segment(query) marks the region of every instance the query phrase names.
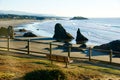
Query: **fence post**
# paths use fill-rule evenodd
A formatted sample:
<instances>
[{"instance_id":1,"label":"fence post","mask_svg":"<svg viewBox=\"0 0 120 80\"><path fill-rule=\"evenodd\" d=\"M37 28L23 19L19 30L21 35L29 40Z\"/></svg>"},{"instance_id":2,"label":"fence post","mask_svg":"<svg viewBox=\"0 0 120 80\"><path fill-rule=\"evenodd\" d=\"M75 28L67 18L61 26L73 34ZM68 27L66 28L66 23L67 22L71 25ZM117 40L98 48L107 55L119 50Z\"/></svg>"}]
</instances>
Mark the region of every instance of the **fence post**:
<instances>
[{"instance_id":1,"label":"fence post","mask_svg":"<svg viewBox=\"0 0 120 80\"><path fill-rule=\"evenodd\" d=\"M91 61L92 52L92 48L90 46L89 48L89 61Z\"/></svg>"},{"instance_id":2,"label":"fence post","mask_svg":"<svg viewBox=\"0 0 120 80\"><path fill-rule=\"evenodd\" d=\"M27 50L28 48L27 54L30 54L30 39L28 39L27 42Z\"/></svg>"},{"instance_id":3,"label":"fence post","mask_svg":"<svg viewBox=\"0 0 120 80\"><path fill-rule=\"evenodd\" d=\"M112 63L112 56L113 52L114 51L110 50L110 63Z\"/></svg>"},{"instance_id":4,"label":"fence post","mask_svg":"<svg viewBox=\"0 0 120 80\"><path fill-rule=\"evenodd\" d=\"M70 58L71 46L70 44L68 47L68 57Z\"/></svg>"},{"instance_id":5,"label":"fence post","mask_svg":"<svg viewBox=\"0 0 120 80\"><path fill-rule=\"evenodd\" d=\"M10 44L10 37L8 35L7 42L7 49L9 52Z\"/></svg>"},{"instance_id":6,"label":"fence post","mask_svg":"<svg viewBox=\"0 0 120 80\"><path fill-rule=\"evenodd\" d=\"M51 60L52 52L52 43L50 41L50 56L51 64L53 64L53 61Z\"/></svg>"}]
</instances>

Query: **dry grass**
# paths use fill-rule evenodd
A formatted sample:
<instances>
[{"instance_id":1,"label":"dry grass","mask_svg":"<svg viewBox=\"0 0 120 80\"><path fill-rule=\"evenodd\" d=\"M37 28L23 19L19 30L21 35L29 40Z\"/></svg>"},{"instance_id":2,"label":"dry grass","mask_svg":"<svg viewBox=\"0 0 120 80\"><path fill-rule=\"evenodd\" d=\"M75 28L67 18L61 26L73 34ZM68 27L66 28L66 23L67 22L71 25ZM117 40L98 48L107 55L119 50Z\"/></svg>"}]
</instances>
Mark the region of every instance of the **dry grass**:
<instances>
[{"instance_id":1,"label":"dry grass","mask_svg":"<svg viewBox=\"0 0 120 80\"><path fill-rule=\"evenodd\" d=\"M65 65L61 63L55 62L54 61L54 65L51 65L49 61L44 58L36 56L23 54L6 52L0 51L0 80L24 80L23 77L26 73L36 70L43 69L60 69L64 71L67 74L68 80L120 80L120 70L115 68L112 68L104 67L92 64L86 63L83 61L77 62L69 65L69 68L64 68ZM0 20L0 27L8 27L9 25L14 26L19 25L17 24L22 24L32 22L34 22L34 20ZM11 41L11 46L17 47L18 46L22 47L23 45L23 43L22 42L18 44L19 43L12 43ZM2 46L8 45L6 43L2 42L1 43ZM37 44L31 46L36 50L37 46L36 46ZM45 45L41 45L43 48L47 46ZM40 46L39 44L38 46ZM38 50L40 50L39 48Z\"/></svg>"},{"instance_id":2,"label":"dry grass","mask_svg":"<svg viewBox=\"0 0 120 80\"><path fill-rule=\"evenodd\" d=\"M17 53L16 55L16 53L4 52L0 52L0 80L25 80L22 77L27 73L35 70L44 69L60 69L67 73L68 80L110 80L108 79L115 80L120 80L120 70L116 69L109 68L97 66L85 63L84 62L72 64L69 65L69 68L64 68L64 64L60 63L58 63L54 62L54 65L51 65L49 61L44 58L36 56L21 54Z\"/></svg>"}]
</instances>

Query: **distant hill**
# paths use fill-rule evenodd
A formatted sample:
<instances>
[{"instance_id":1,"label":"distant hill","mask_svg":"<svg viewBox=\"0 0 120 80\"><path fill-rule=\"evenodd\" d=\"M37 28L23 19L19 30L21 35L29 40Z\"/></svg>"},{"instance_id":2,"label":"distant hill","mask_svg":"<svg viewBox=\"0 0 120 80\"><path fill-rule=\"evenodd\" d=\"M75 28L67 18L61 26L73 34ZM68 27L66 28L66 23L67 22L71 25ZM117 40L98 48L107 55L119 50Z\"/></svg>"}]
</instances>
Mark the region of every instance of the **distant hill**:
<instances>
[{"instance_id":1,"label":"distant hill","mask_svg":"<svg viewBox=\"0 0 120 80\"><path fill-rule=\"evenodd\" d=\"M13 14L20 15L24 15L37 16L48 16L57 17L55 15L49 14L39 14L26 12L20 11L8 10L0 10L0 14Z\"/></svg>"},{"instance_id":2,"label":"distant hill","mask_svg":"<svg viewBox=\"0 0 120 80\"><path fill-rule=\"evenodd\" d=\"M76 17L74 17L69 20L85 20L89 19L84 17L78 16Z\"/></svg>"},{"instance_id":3,"label":"distant hill","mask_svg":"<svg viewBox=\"0 0 120 80\"><path fill-rule=\"evenodd\" d=\"M61 19L61 17L49 14L38 14L25 12L20 11L16 11L8 10L9 11L0 10L0 20L2 17L2 19L6 18L13 19L34 19L38 20L49 19Z\"/></svg>"}]
</instances>

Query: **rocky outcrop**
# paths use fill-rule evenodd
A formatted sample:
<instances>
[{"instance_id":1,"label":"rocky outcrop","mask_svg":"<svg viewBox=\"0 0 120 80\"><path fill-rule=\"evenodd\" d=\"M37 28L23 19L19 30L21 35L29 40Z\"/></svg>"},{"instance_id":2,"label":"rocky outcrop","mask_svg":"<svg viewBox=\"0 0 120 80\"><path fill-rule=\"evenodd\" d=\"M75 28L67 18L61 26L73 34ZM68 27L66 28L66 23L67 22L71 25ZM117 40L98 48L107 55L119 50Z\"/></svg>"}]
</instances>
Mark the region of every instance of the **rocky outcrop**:
<instances>
[{"instance_id":1,"label":"rocky outcrop","mask_svg":"<svg viewBox=\"0 0 120 80\"><path fill-rule=\"evenodd\" d=\"M119 52L119 53L117 53L113 52L113 54L120 57L120 44L120 40L117 40L113 41L109 43L100 45L101 46L95 46L94 49L100 49L107 50L111 50Z\"/></svg>"},{"instance_id":2,"label":"rocky outcrop","mask_svg":"<svg viewBox=\"0 0 120 80\"><path fill-rule=\"evenodd\" d=\"M78 17L74 17L69 20L88 20L88 18L82 17L80 16L76 16Z\"/></svg>"},{"instance_id":3,"label":"rocky outcrop","mask_svg":"<svg viewBox=\"0 0 120 80\"><path fill-rule=\"evenodd\" d=\"M78 29L76 39L76 44L84 44L89 40L84 36L82 35L79 28Z\"/></svg>"},{"instance_id":4,"label":"rocky outcrop","mask_svg":"<svg viewBox=\"0 0 120 80\"><path fill-rule=\"evenodd\" d=\"M82 44L78 47L81 48L87 48L87 45L86 44Z\"/></svg>"},{"instance_id":5,"label":"rocky outcrop","mask_svg":"<svg viewBox=\"0 0 120 80\"><path fill-rule=\"evenodd\" d=\"M66 31L60 23L58 23L55 25L55 29L53 38L57 40L58 41L69 42L73 39L75 38L69 33L67 32Z\"/></svg>"},{"instance_id":6,"label":"rocky outcrop","mask_svg":"<svg viewBox=\"0 0 120 80\"><path fill-rule=\"evenodd\" d=\"M25 29L19 29L19 32L27 32L27 30Z\"/></svg>"},{"instance_id":7,"label":"rocky outcrop","mask_svg":"<svg viewBox=\"0 0 120 80\"><path fill-rule=\"evenodd\" d=\"M36 35L31 32L28 32L24 34L23 37L37 37L37 35Z\"/></svg>"},{"instance_id":8,"label":"rocky outcrop","mask_svg":"<svg viewBox=\"0 0 120 80\"><path fill-rule=\"evenodd\" d=\"M70 45L72 48L72 44L70 43L65 43L63 46L63 47L68 48Z\"/></svg>"}]
</instances>

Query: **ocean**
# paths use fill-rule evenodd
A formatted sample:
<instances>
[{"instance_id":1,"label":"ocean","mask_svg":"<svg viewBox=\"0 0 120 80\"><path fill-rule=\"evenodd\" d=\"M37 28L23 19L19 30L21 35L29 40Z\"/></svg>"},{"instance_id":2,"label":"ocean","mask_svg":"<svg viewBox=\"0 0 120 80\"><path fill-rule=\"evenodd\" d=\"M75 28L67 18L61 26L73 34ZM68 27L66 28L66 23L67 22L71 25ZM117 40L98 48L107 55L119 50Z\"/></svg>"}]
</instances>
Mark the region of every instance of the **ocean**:
<instances>
[{"instance_id":1,"label":"ocean","mask_svg":"<svg viewBox=\"0 0 120 80\"><path fill-rule=\"evenodd\" d=\"M114 40L120 40L120 18L91 18L87 20L52 20L40 22L36 22L28 24L20 25L14 29L25 29L30 31L39 36L52 37L53 37L54 33L54 28L56 23L60 23L66 30L68 32L75 38L71 43L75 44L76 43L75 41L76 37L77 33L77 29L79 28L82 34L90 40L86 43L89 45L99 45L104 44L110 42Z\"/></svg>"}]
</instances>

